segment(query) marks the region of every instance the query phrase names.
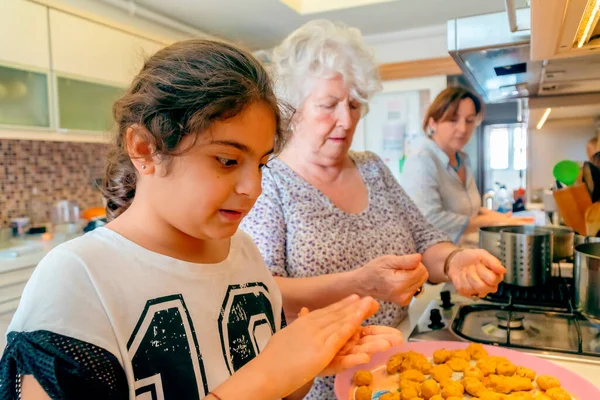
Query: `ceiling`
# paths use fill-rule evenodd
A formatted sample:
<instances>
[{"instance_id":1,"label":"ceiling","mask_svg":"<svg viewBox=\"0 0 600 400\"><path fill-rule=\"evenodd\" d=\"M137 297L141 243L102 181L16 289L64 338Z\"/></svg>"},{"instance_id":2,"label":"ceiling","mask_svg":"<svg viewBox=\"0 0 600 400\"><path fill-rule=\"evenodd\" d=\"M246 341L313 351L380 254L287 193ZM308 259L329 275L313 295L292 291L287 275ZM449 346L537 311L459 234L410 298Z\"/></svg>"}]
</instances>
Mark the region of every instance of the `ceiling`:
<instances>
[{"instance_id":1,"label":"ceiling","mask_svg":"<svg viewBox=\"0 0 600 400\"><path fill-rule=\"evenodd\" d=\"M311 19L322 18L341 21L358 28L366 35L398 31L406 29L445 23L448 19L500 11L504 10L504 0L396 0L380 3L306 15L301 15L279 0L134 0L137 5L209 33L242 43L254 50L268 48L277 44L292 31ZM521 0L518 4L525 2Z\"/></svg>"},{"instance_id":2,"label":"ceiling","mask_svg":"<svg viewBox=\"0 0 600 400\"><path fill-rule=\"evenodd\" d=\"M593 124L593 120L600 118L600 104L589 104L587 105L577 105L557 107L552 107L552 110L547 119L547 121L553 121L568 120L570 124L573 120L587 121L591 125ZM529 126L532 128L536 126L544 114L545 108L529 109Z\"/></svg>"}]
</instances>

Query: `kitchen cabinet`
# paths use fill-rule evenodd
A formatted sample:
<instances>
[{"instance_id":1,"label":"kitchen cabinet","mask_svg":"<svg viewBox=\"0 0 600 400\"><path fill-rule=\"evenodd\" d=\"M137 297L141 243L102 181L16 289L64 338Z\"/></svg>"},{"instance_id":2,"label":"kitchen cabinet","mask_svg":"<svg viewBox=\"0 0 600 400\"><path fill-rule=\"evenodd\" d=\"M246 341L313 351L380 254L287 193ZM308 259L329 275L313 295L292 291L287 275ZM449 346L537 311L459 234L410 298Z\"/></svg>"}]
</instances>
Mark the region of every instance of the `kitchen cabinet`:
<instances>
[{"instance_id":1,"label":"kitchen cabinet","mask_svg":"<svg viewBox=\"0 0 600 400\"><path fill-rule=\"evenodd\" d=\"M7 126L14 126L44 128L50 128L50 112L49 97L48 74L46 73L8 67L0 65L0 125Z\"/></svg>"},{"instance_id":2,"label":"kitchen cabinet","mask_svg":"<svg viewBox=\"0 0 600 400\"><path fill-rule=\"evenodd\" d=\"M60 11L49 9L49 18L50 38L52 52L53 68L56 73L98 81L117 86L127 86L143 64L145 58L159 50L163 45L156 42Z\"/></svg>"},{"instance_id":3,"label":"kitchen cabinet","mask_svg":"<svg viewBox=\"0 0 600 400\"><path fill-rule=\"evenodd\" d=\"M81 15L23 0L0 0L0 105L0 138L21 139L101 142L106 141L106 132L112 129L112 104L123 92L148 57L163 47L165 43L134 31L125 31L107 19L89 19Z\"/></svg>"},{"instance_id":4,"label":"kitchen cabinet","mask_svg":"<svg viewBox=\"0 0 600 400\"><path fill-rule=\"evenodd\" d=\"M20 0L0 0L0 51L0 64L24 66L42 70L47 72L50 68L50 57L48 23L48 8L31 2Z\"/></svg>"},{"instance_id":5,"label":"kitchen cabinet","mask_svg":"<svg viewBox=\"0 0 600 400\"><path fill-rule=\"evenodd\" d=\"M67 77L57 76L57 84L59 120L58 125L60 130L96 131L103 132L111 130L113 126L112 111L113 104L123 93L125 89L121 87L117 87L69 78Z\"/></svg>"}]
</instances>

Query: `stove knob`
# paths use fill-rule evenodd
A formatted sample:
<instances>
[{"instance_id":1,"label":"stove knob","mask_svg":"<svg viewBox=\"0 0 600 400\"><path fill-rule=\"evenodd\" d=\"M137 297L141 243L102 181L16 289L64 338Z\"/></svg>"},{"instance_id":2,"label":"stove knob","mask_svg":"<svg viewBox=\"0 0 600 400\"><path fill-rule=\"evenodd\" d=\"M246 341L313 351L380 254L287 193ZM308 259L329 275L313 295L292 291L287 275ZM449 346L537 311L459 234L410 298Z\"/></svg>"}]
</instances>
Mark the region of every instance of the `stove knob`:
<instances>
[{"instance_id":1,"label":"stove knob","mask_svg":"<svg viewBox=\"0 0 600 400\"><path fill-rule=\"evenodd\" d=\"M441 308L448 309L452 308L454 304L451 301L451 295L450 291L444 291L440 293L442 302Z\"/></svg>"},{"instance_id":2,"label":"stove knob","mask_svg":"<svg viewBox=\"0 0 600 400\"><path fill-rule=\"evenodd\" d=\"M439 309L432 309L430 312L430 318L431 324L428 325L429 328L434 330L441 329L445 327L444 323L442 321L442 317Z\"/></svg>"}]
</instances>

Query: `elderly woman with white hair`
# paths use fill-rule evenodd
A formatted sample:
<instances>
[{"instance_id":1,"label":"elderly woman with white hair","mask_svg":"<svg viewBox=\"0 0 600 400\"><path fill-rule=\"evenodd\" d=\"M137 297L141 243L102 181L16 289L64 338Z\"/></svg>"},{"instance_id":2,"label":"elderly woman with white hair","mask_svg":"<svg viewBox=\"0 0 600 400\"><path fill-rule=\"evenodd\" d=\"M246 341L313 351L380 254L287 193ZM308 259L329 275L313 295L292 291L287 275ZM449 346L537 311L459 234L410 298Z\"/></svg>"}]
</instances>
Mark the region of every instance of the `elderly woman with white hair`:
<instances>
[{"instance_id":1,"label":"elderly woman with white hair","mask_svg":"<svg viewBox=\"0 0 600 400\"><path fill-rule=\"evenodd\" d=\"M484 250L464 250L456 247L447 235L436 230L427 222L382 161L374 153L349 151L357 124L367 110L368 101L381 87L376 66L357 29L323 20L310 22L295 31L274 51L273 68L279 97L297 110L292 119L292 136L280 156L271 161L263 173L263 192L242 226L254 239L282 292L287 318L293 318L305 307L312 309L320 308L353 293L372 296L381 301L381 309L369 322L396 327L406 315L406 307L427 280L434 283L452 281L460 294L482 296L495 291L505 271L500 262ZM317 379L307 399L334 398L332 379Z\"/></svg>"}]
</instances>

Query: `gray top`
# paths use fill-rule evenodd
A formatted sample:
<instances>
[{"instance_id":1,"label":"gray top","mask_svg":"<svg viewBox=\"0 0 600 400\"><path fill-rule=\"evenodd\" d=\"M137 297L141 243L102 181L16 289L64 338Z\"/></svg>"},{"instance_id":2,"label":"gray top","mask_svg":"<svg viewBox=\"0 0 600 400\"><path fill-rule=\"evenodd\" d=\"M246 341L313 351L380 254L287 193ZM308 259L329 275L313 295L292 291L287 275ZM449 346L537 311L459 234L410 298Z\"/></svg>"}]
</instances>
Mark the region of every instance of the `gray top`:
<instances>
[{"instance_id":1,"label":"gray top","mask_svg":"<svg viewBox=\"0 0 600 400\"><path fill-rule=\"evenodd\" d=\"M458 154L466 170L466 184L462 183L456 171L450 165L448 156L432 139L427 139L422 148L409 155L406 159L400 179L401 185L417 205L425 217L433 226L449 235L456 244L464 232L471 218L477 215L481 206L481 197L476 185L468 155L462 151Z\"/></svg>"},{"instance_id":2,"label":"gray top","mask_svg":"<svg viewBox=\"0 0 600 400\"><path fill-rule=\"evenodd\" d=\"M377 257L391 254L400 255L423 252L436 243L450 240L446 235L434 229L423 217L415 205L401 188L381 159L374 154L368 152L360 153L350 152L350 156L356 165L368 189L369 205L363 212L356 214L347 213L339 209L319 190L307 182L280 160L270 161L270 169L264 169L262 184L263 192L252 210L240 226L254 239L268 266L274 275L286 277L308 277L348 271L362 266ZM406 308L382 301L380 310L367 323L396 327L406 314ZM332 379L317 379L307 399L334 399Z\"/></svg>"}]
</instances>

